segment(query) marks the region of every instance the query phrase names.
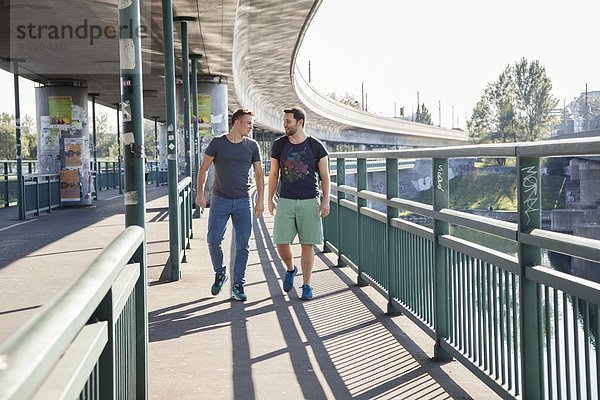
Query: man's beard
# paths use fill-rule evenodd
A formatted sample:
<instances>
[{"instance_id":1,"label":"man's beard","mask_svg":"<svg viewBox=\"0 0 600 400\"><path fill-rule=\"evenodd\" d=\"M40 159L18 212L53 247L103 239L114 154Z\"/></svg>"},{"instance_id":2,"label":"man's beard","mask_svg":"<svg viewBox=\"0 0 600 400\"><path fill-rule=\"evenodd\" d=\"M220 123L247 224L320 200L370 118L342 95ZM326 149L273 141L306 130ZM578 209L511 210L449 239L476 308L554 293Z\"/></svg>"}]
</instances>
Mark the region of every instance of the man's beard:
<instances>
[{"instance_id":1,"label":"man's beard","mask_svg":"<svg viewBox=\"0 0 600 400\"><path fill-rule=\"evenodd\" d=\"M295 135L297 132L297 128L293 130L289 129L286 131L285 132L288 137L291 136Z\"/></svg>"}]
</instances>

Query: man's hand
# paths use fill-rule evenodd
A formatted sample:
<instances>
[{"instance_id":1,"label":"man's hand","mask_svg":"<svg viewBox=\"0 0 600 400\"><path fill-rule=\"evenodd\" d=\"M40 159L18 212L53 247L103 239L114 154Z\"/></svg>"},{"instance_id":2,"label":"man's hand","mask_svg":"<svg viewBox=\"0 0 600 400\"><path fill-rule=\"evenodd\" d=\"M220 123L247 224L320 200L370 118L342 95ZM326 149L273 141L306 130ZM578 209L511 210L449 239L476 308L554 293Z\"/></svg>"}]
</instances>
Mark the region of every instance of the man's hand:
<instances>
[{"instance_id":1,"label":"man's hand","mask_svg":"<svg viewBox=\"0 0 600 400\"><path fill-rule=\"evenodd\" d=\"M254 209L254 213L256 218L261 218L264 211L264 205L261 201L261 203L256 203Z\"/></svg>"},{"instance_id":2,"label":"man's hand","mask_svg":"<svg viewBox=\"0 0 600 400\"><path fill-rule=\"evenodd\" d=\"M269 199L269 203L268 206L269 212L271 215L275 215L276 209L277 206L276 206L275 202L271 199Z\"/></svg>"},{"instance_id":3,"label":"man's hand","mask_svg":"<svg viewBox=\"0 0 600 400\"><path fill-rule=\"evenodd\" d=\"M322 201L321 205L320 206L320 216L321 218L325 218L330 212L330 206L329 201Z\"/></svg>"},{"instance_id":4,"label":"man's hand","mask_svg":"<svg viewBox=\"0 0 600 400\"><path fill-rule=\"evenodd\" d=\"M205 198L204 193L203 191L199 191L197 195L195 201L196 205L200 206L203 209L207 208L206 207L206 202Z\"/></svg>"}]
</instances>

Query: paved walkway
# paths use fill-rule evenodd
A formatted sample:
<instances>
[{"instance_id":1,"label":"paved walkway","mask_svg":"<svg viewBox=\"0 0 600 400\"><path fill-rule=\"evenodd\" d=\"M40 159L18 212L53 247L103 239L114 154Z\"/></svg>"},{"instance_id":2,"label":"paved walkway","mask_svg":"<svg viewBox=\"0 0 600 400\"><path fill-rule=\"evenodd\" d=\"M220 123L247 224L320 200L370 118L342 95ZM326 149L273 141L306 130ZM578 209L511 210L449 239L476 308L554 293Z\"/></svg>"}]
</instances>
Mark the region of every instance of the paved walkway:
<instances>
[{"instance_id":1,"label":"paved walkway","mask_svg":"<svg viewBox=\"0 0 600 400\"><path fill-rule=\"evenodd\" d=\"M284 268L278 258L270 238L273 221L269 215L255 222L246 284L247 302L231 301L229 287L216 297L209 295L213 278L205 238L207 216L194 220L194 238L187 253L187 263L181 264L182 279L177 282L166 282L165 262L168 257L168 224L166 188L149 187L147 210L149 297L149 386L151 399L408 399L493 399L498 398L457 362L441 364L431 362L433 342L405 317L384 316L385 299L371 288L360 288L354 285L355 273L348 268L334 268L334 255L318 253L313 278L315 299L305 302L299 299L298 288L287 294L281 290L281 278ZM0 341L78 274L124 225L122 210L123 198L114 192L103 192L94 207L59 211L7 229L20 222L9 217L7 210L0 210Z\"/></svg>"}]
</instances>

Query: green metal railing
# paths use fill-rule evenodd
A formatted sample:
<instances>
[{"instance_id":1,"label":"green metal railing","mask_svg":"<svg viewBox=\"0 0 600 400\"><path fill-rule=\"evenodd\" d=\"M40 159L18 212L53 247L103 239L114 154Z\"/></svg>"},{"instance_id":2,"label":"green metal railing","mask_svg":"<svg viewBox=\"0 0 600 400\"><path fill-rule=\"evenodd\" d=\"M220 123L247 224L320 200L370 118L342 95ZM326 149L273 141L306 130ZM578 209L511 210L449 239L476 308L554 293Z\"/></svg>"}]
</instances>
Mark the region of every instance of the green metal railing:
<instances>
[{"instance_id":1,"label":"green metal railing","mask_svg":"<svg viewBox=\"0 0 600 400\"><path fill-rule=\"evenodd\" d=\"M18 189L17 180L17 160L0 160L0 197L1 195L0 207L7 207L17 202L17 193ZM28 174L32 174L37 172L37 160L24 160L22 163Z\"/></svg>"},{"instance_id":2,"label":"green metal railing","mask_svg":"<svg viewBox=\"0 0 600 400\"><path fill-rule=\"evenodd\" d=\"M600 139L569 140L501 145L467 146L413 150L334 153L329 156L337 161L337 182L332 185L332 213L324 220L325 246L338 254L338 266L349 265L358 272L358 284L370 284L388 298L388 312L402 312L435 340L434 357L440 360L457 359L503 398L521 397L529 399L596 399L600 394L600 285L542 265L542 252L546 250L600 263L600 241L541 229L540 158L556 156L600 155ZM519 220L516 224L474 215L449 208L448 159L469 157L514 158L517 166L517 196ZM432 162L432 205L398 198L398 169L406 159L430 158ZM472 229L482 235L492 235L515 243L519 253L513 255L463 239L451 233L450 226ZM366 191L367 159L386 159L387 194ZM345 185L347 159L356 160L356 188ZM429 224L417 224L399 217L400 213L416 213L428 219ZM376 211L369 204L385 204L387 212ZM350 195L355 201L346 200Z\"/></svg>"},{"instance_id":3,"label":"green metal railing","mask_svg":"<svg viewBox=\"0 0 600 400\"><path fill-rule=\"evenodd\" d=\"M96 191L100 191L123 187L124 171L122 165L120 173L119 170L119 161L98 161L98 171L93 173ZM156 161L148 161L146 166L147 172L147 183L153 183L157 185L167 185L167 169L158 169Z\"/></svg>"},{"instance_id":4,"label":"green metal railing","mask_svg":"<svg viewBox=\"0 0 600 400\"><path fill-rule=\"evenodd\" d=\"M144 230L137 226L130 226L123 231L85 270L75 282L52 301L41 308L36 316L23 326L0 345L0 399L26 399L83 398L87 399L116 398L131 399L136 397L136 393L145 393L145 388L137 388L136 374L143 374L148 366L136 364L136 355L147 354L147 327L136 324L136 318L146 313L145 300L140 301L139 288L143 288L146 282L141 282L143 265L133 262L134 253L143 246Z\"/></svg>"},{"instance_id":5,"label":"green metal railing","mask_svg":"<svg viewBox=\"0 0 600 400\"><path fill-rule=\"evenodd\" d=\"M60 174L34 174L32 175L23 175L23 200L24 214L25 218L31 215L40 215L41 211L52 212L53 209L61 208L60 183Z\"/></svg>"}]
</instances>

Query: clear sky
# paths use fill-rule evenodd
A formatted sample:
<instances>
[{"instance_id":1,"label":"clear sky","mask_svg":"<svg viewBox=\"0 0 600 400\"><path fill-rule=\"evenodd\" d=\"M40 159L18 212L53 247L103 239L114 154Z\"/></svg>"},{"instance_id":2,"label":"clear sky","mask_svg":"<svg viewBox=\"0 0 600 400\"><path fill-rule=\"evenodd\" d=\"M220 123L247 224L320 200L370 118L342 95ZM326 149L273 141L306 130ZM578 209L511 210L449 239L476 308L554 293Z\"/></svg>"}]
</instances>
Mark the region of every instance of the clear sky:
<instances>
[{"instance_id":1,"label":"clear sky","mask_svg":"<svg viewBox=\"0 0 600 400\"><path fill-rule=\"evenodd\" d=\"M441 102L442 126L465 128L465 118L470 118L471 111L488 83L495 81L507 65L513 64L522 57L540 61L553 83L553 93L561 103L568 102L585 90L586 82L590 91L600 90L600 53L598 49L597 19L600 14L600 0L574 0L567 2L552 0L510 0L496 1L458 0L324 0L306 35L298 60L304 75L308 76L308 60L311 60L311 76L313 85L323 92L350 93L360 100L362 82L368 97L369 111L388 116L394 116L394 101L398 109L403 105L407 114L416 109L418 91L420 101L430 110L434 123L438 124L439 106ZM12 75L0 70L0 111L14 113ZM35 115L33 83L21 80L21 114ZM454 106L454 125L451 117Z\"/></svg>"},{"instance_id":2,"label":"clear sky","mask_svg":"<svg viewBox=\"0 0 600 400\"><path fill-rule=\"evenodd\" d=\"M559 106L584 92L586 82L589 91L600 90L600 53L598 49L600 0L573 0L568 2L553 0L512 0L492 1L470 0L426 0L412 1L390 0L324 0L307 32L298 62L304 75L308 77L308 60L310 60L312 84L324 93L335 92L340 96L347 92L360 101L362 82L368 95L369 111L388 116L394 116L394 102L408 113L416 108L418 91L420 101L430 110L434 123L438 125L438 106L441 101L442 126L452 127L452 106L454 106L454 125L465 129L465 115L469 118L486 85L496 80L505 67L525 57L529 60L540 60L553 84L553 93L559 100Z\"/></svg>"}]
</instances>

